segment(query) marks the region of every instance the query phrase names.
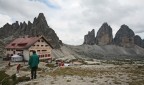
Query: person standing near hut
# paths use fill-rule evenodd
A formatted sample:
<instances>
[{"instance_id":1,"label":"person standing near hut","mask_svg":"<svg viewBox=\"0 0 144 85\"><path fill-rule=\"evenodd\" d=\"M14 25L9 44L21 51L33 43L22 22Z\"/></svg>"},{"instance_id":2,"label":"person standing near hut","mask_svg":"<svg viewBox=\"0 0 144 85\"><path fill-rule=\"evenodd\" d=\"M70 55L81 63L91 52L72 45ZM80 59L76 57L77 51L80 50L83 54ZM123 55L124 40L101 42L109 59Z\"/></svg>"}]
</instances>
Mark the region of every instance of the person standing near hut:
<instances>
[{"instance_id":1,"label":"person standing near hut","mask_svg":"<svg viewBox=\"0 0 144 85\"><path fill-rule=\"evenodd\" d=\"M10 60L8 63L9 68L11 65Z\"/></svg>"},{"instance_id":2,"label":"person standing near hut","mask_svg":"<svg viewBox=\"0 0 144 85\"><path fill-rule=\"evenodd\" d=\"M17 72L18 74L21 66L19 63L17 66Z\"/></svg>"},{"instance_id":3,"label":"person standing near hut","mask_svg":"<svg viewBox=\"0 0 144 85\"><path fill-rule=\"evenodd\" d=\"M31 55L28 63L31 69L31 79L36 79L37 70L39 62L39 58L37 54L36 55L36 51L33 51L33 54Z\"/></svg>"},{"instance_id":4,"label":"person standing near hut","mask_svg":"<svg viewBox=\"0 0 144 85\"><path fill-rule=\"evenodd\" d=\"M22 56L22 60L24 63L25 66L25 61L23 53L21 56Z\"/></svg>"}]
</instances>

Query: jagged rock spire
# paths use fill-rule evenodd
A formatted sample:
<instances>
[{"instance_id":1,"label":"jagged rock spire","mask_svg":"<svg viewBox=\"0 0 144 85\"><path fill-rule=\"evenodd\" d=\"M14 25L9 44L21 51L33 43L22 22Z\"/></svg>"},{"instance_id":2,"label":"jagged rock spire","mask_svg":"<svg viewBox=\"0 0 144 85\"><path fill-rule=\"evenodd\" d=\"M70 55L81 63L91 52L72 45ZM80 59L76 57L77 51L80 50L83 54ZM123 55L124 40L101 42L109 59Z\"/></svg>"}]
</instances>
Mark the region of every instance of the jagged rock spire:
<instances>
[{"instance_id":1,"label":"jagged rock spire","mask_svg":"<svg viewBox=\"0 0 144 85\"><path fill-rule=\"evenodd\" d=\"M88 32L88 34L84 36L84 43L82 44L94 45L95 43L95 30L93 28L93 30Z\"/></svg>"},{"instance_id":2,"label":"jagged rock spire","mask_svg":"<svg viewBox=\"0 0 144 85\"><path fill-rule=\"evenodd\" d=\"M39 19L44 19L45 21L45 17L43 13L39 13L38 18Z\"/></svg>"},{"instance_id":3,"label":"jagged rock spire","mask_svg":"<svg viewBox=\"0 0 144 85\"><path fill-rule=\"evenodd\" d=\"M14 23L11 25L7 23L7 24L3 26L0 30L0 39L4 39L11 36L14 36L15 38L21 36L27 35L31 36L42 35L46 37L52 45L54 48L60 48L59 39L57 35L54 30L49 27L47 23L46 19L43 13L39 13L38 17L37 18L35 17L33 22L32 24L29 20L28 23L28 24L25 22L21 23L21 21L19 26L18 22Z\"/></svg>"},{"instance_id":4,"label":"jagged rock spire","mask_svg":"<svg viewBox=\"0 0 144 85\"><path fill-rule=\"evenodd\" d=\"M139 45L137 46L143 47L144 46L144 42L143 41L139 35L135 35L134 38L134 44Z\"/></svg>"},{"instance_id":5,"label":"jagged rock spire","mask_svg":"<svg viewBox=\"0 0 144 85\"><path fill-rule=\"evenodd\" d=\"M126 25L122 25L121 27L117 32L114 39L114 43L117 45L125 47L133 47L134 45L134 38L135 34L134 34L133 30L132 30Z\"/></svg>"},{"instance_id":6,"label":"jagged rock spire","mask_svg":"<svg viewBox=\"0 0 144 85\"><path fill-rule=\"evenodd\" d=\"M113 40L112 29L107 23L104 23L100 28L97 33L96 40L96 44L101 45L105 45L112 44Z\"/></svg>"}]
</instances>

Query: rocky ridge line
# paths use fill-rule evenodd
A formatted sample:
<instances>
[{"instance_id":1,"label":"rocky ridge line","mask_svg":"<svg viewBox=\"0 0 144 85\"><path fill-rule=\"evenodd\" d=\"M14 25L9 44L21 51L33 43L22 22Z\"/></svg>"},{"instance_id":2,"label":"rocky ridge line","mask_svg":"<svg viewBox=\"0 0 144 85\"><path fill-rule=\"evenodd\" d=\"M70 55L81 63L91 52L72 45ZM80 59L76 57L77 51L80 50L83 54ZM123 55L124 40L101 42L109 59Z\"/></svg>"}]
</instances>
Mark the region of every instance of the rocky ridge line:
<instances>
[{"instance_id":1,"label":"rocky ridge line","mask_svg":"<svg viewBox=\"0 0 144 85\"><path fill-rule=\"evenodd\" d=\"M96 37L94 38L95 37L90 35L95 35L94 32L95 31L93 28L92 32L90 32L86 35L84 37L84 43L82 44L92 45L96 45L94 44L99 45L103 45L101 46L106 45L115 45L123 47L134 47L136 45L140 47L144 48L144 40L142 40L140 36L136 35L135 34L132 29L131 29L126 25L122 25L118 31L117 32L114 38L113 37L112 32L112 28L106 23L104 23L100 28L97 33Z\"/></svg>"},{"instance_id":2,"label":"rocky ridge line","mask_svg":"<svg viewBox=\"0 0 144 85\"><path fill-rule=\"evenodd\" d=\"M62 42L61 39L60 41L57 35L53 29L48 26L46 19L43 13L41 13L37 16L39 17L35 17L33 22L32 24L29 20L28 23L28 24L25 22L22 23L21 21L19 25L19 22L17 21L11 25L9 23L5 24L1 29L0 27L0 39L3 40L8 43L12 40L18 37L27 35L32 36L42 35L46 37L46 38L51 44L54 48L60 48L60 44L59 42L63 43Z\"/></svg>"}]
</instances>

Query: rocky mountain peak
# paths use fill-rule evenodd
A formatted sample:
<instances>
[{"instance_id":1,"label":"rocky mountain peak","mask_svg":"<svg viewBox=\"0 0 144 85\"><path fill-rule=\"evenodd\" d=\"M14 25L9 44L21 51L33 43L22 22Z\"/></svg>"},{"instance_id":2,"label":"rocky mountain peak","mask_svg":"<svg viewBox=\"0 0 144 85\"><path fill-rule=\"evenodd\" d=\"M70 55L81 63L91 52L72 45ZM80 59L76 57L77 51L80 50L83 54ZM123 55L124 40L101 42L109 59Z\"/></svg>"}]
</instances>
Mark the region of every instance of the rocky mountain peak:
<instances>
[{"instance_id":1,"label":"rocky mountain peak","mask_svg":"<svg viewBox=\"0 0 144 85\"><path fill-rule=\"evenodd\" d=\"M82 44L94 45L95 43L95 30L93 28L91 32L90 30L87 35L84 36L84 43Z\"/></svg>"},{"instance_id":2,"label":"rocky mountain peak","mask_svg":"<svg viewBox=\"0 0 144 85\"><path fill-rule=\"evenodd\" d=\"M144 42L143 41L139 35L135 35L134 38L134 44L135 44L141 47L144 47Z\"/></svg>"},{"instance_id":3,"label":"rocky mountain peak","mask_svg":"<svg viewBox=\"0 0 144 85\"><path fill-rule=\"evenodd\" d=\"M7 23L2 27L4 27L11 26L9 25L11 24Z\"/></svg>"},{"instance_id":4,"label":"rocky mountain peak","mask_svg":"<svg viewBox=\"0 0 144 85\"><path fill-rule=\"evenodd\" d=\"M17 20L16 22L12 24L12 28L15 29L19 28L19 24Z\"/></svg>"},{"instance_id":5,"label":"rocky mountain peak","mask_svg":"<svg viewBox=\"0 0 144 85\"><path fill-rule=\"evenodd\" d=\"M106 22L102 24L101 28L106 28L110 26L106 23L108 22Z\"/></svg>"},{"instance_id":6,"label":"rocky mountain peak","mask_svg":"<svg viewBox=\"0 0 144 85\"><path fill-rule=\"evenodd\" d=\"M112 44L113 38L112 32L112 28L106 23L104 23L100 28L97 33L96 40L96 44L101 45L105 45Z\"/></svg>"},{"instance_id":7,"label":"rocky mountain peak","mask_svg":"<svg viewBox=\"0 0 144 85\"><path fill-rule=\"evenodd\" d=\"M132 36L134 36L134 34L133 30L128 27L128 26L124 24L124 26L123 24L119 30L120 31L126 32L123 34L127 34L128 36L128 34Z\"/></svg>"},{"instance_id":8,"label":"rocky mountain peak","mask_svg":"<svg viewBox=\"0 0 144 85\"><path fill-rule=\"evenodd\" d=\"M39 13L38 17L36 17L34 18L34 22L45 22L46 23L47 22L45 17L43 13Z\"/></svg>"},{"instance_id":9,"label":"rocky mountain peak","mask_svg":"<svg viewBox=\"0 0 144 85\"><path fill-rule=\"evenodd\" d=\"M135 34L134 34L133 30L132 30L126 25L122 25L121 27L117 32L114 39L114 43L117 45L125 47L133 47L134 45L134 38Z\"/></svg>"},{"instance_id":10,"label":"rocky mountain peak","mask_svg":"<svg viewBox=\"0 0 144 85\"><path fill-rule=\"evenodd\" d=\"M144 40L142 40L140 36L136 35L135 37L135 34L132 29L131 29L126 25L124 24L123 26L122 24L120 28L115 35L114 39L113 40L112 29L105 21L105 24L104 22L98 31L95 39L94 39L94 35L95 35L93 31L95 30L93 29L92 31L88 32L88 34L84 36L84 43L82 44L87 44L91 45L95 44L100 45L106 45L113 44L124 47L135 47L133 46L138 45L140 47L144 48ZM93 39L94 40L96 41L94 43Z\"/></svg>"},{"instance_id":11,"label":"rocky mountain peak","mask_svg":"<svg viewBox=\"0 0 144 85\"><path fill-rule=\"evenodd\" d=\"M46 19L43 13L40 13L36 19L36 17L34 18L33 27L36 26L37 28L37 26L42 28L43 26L43 29L47 28L48 30L49 27L47 23Z\"/></svg>"},{"instance_id":12,"label":"rocky mountain peak","mask_svg":"<svg viewBox=\"0 0 144 85\"><path fill-rule=\"evenodd\" d=\"M23 25L27 25L27 24L24 20Z\"/></svg>"},{"instance_id":13,"label":"rocky mountain peak","mask_svg":"<svg viewBox=\"0 0 144 85\"><path fill-rule=\"evenodd\" d=\"M32 36L42 35L46 37L47 39L51 44L54 48L60 48L59 39L57 35L54 30L49 27L47 23L46 19L43 13L40 13L37 18L35 17L33 22L32 24L29 20L28 23L28 24L25 22L22 23L21 21L19 25L18 22L16 22L11 25L7 23L7 24L3 26L0 30L0 39L4 39L12 36L15 38L20 37L18 36L23 36L27 35Z\"/></svg>"},{"instance_id":14,"label":"rocky mountain peak","mask_svg":"<svg viewBox=\"0 0 144 85\"><path fill-rule=\"evenodd\" d=\"M29 21L28 20L28 25L31 24L33 24Z\"/></svg>"},{"instance_id":15,"label":"rocky mountain peak","mask_svg":"<svg viewBox=\"0 0 144 85\"><path fill-rule=\"evenodd\" d=\"M16 21L16 22L11 25L19 25L18 21Z\"/></svg>"},{"instance_id":16,"label":"rocky mountain peak","mask_svg":"<svg viewBox=\"0 0 144 85\"><path fill-rule=\"evenodd\" d=\"M43 13L39 13L38 18L39 19L44 19L45 21L45 17Z\"/></svg>"}]
</instances>

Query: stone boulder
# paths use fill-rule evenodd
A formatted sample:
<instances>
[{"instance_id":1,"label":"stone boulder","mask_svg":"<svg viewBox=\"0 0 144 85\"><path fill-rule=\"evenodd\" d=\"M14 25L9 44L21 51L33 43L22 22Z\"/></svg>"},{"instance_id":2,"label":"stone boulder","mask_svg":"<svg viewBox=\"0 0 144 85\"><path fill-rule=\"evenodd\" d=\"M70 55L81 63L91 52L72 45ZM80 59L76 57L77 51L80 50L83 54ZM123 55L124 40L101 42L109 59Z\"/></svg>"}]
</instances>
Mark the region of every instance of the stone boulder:
<instances>
[{"instance_id":1,"label":"stone boulder","mask_svg":"<svg viewBox=\"0 0 144 85\"><path fill-rule=\"evenodd\" d=\"M96 39L95 43L98 45L105 45L112 44L113 40L112 28L106 23L104 23L100 28L97 33Z\"/></svg>"},{"instance_id":2,"label":"stone boulder","mask_svg":"<svg viewBox=\"0 0 144 85\"><path fill-rule=\"evenodd\" d=\"M133 30L132 30L126 25L122 25L121 27L117 32L115 36L114 41L115 45L121 46L124 47L133 47L134 45L134 38L135 34L134 34Z\"/></svg>"},{"instance_id":3,"label":"stone boulder","mask_svg":"<svg viewBox=\"0 0 144 85\"><path fill-rule=\"evenodd\" d=\"M95 43L95 30L93 28L93 30L88 32L88 34L84 36L84 43L82 44L94 45Z\"/></svg>"}]
</instances>

